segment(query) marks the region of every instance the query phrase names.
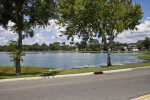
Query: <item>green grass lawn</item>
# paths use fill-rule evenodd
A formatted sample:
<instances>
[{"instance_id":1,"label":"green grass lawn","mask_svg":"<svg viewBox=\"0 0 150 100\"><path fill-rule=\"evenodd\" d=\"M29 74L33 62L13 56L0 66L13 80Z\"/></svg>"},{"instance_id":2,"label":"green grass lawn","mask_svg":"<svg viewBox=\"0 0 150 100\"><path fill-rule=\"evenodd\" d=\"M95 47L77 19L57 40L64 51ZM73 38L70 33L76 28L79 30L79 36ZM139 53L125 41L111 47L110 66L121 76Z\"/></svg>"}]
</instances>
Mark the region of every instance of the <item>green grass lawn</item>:
<instances>
[{"instance_id":1,"label":"green grass lawn","mask_svg":"<svg viewBox=\"0 0 150 100\"><path fill-rule=\"evenodd\" d=\"M41 67L37 67L25 66L21 67L22 75L20 76L16 76L15 73L15 67L13 66L0 66L0 79L14 78L29 77L34 77L38 76L43 75L43 73L49 70L49 68Z\"/></svg>"},{"instance_id":2,"label":"green grass lawn","mask_svg":"<svg viewBox=\"0 0 150 100\"><path fill-rule=\"evenodd\" d=\"M9 66L4 67L0 67L0 79L16 78L26 77L30 77L45 76L61 75L68 74L74 74L79 73L94 72L99 71L114 70L118 69L133 68L141 67L150 66L150 62L146 62L148 63L138 63L134 64L122 65L116 65L109 67L104 66L100 67L87 68L77 69L61 69L59 70L57 69L49 71L49 69L48 68L40 67L29 67L31 66L22 67L22 75L20 76L16 76L15 73L15 67Z\"/></svg>"}]
</instances>

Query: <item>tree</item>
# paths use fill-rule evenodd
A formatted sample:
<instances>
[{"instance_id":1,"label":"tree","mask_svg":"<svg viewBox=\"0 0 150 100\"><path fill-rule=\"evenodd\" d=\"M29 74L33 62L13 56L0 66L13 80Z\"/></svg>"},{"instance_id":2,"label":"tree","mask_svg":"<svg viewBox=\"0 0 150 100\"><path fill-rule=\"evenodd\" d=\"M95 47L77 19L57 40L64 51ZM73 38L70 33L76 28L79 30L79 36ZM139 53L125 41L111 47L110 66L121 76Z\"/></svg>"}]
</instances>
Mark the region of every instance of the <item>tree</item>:
<instances>
[{"instance_id":1,"label":"tree","mask_svg":"<svg viewBox=\"0 0 150 100\"><path fill-rule=\"evenodd\" d=\"M76 35L80 38L80 36L83 40L88 41L92 39L94 37L102 38L102 42L104 43L104 48L107 44L108 55L107 64L107 66L111 66L110 51L111 43L116 36L123 31L128 29L133 30L137 29L136 26L140 24L139 21L142 17L142 15L143 13L140 5L135 3L133 6L132 0L85 0L59 0L60 18L58 24L65 26L66 26L66 31L63 32L63 34L68 36L68 38L72 38L73 40L73 36Z\"/></svg>"},{"instance_id":2,"label":"tree","mask_svg":"<svg viewBox=\"0 0 150 100\"><path fill-rule=\"evenodd\" d=\"M146 50L149 50L150 48L150 38L149 37L145 37L145 38L142 43Z\"/></svg>"},{"instance_id":3,"label":"tree","mask_svg":"<svg viewBox=\"0 0 150 100\"><path fill-rule=\"evenodd\" d=\"M96 39L91 39L93 40L89 41L89 49L93 51L98 50L100 50L100 44L98 40Z\"/></svg>"},{"instance_id":4,"label":"tree","mask_svg":"<svg viewBox=\"0 0 150 100\"><path fill-rule=\"evenodd\" d=\"M137 50L138 48L141 52L142 48L142 44L137 44Z\"/></svg>"},{"instance_id":5,"label":"tree","mask_svg":"<svg viewBox=\"0 0 150 100\"><path fill-rule=\"evenodd\" d=\"M29 37L33 37L34 33L33 28L37 27L35 26L44 27L50 24L49 21L48 23L49 19L51 19L55 18L55 10L56 4L55 0L0 0L0 25L1 25L6 29L11 29L11 31L16 32L18 35L17 45L17 49L18 55L21 55L22 49L22 40ZM16 69L16 75L20 75L21 74L21 70L20 63L21 58L18 58L16 62L15 61ZM13 22L14 24L13 26L9 27L8 28L8 24L9 22Z\"/></svg>"},{"instance_id":6,"label":"tree","mask_svg":"<svg viewBox=\"0 0 150 100\"><path fill-rule=\"evenodd\" d=\"M120 48L121 51L125 51L125 48L123 47Z\"/></svg>"},{"instance_id":7,"label":"tree","mask_svg":"<svg viewBox=\"0 0 150 100\"><path fill-rule=\"evenodd\" d=\"M55 50L60 50L60 43L59 42L55 42L51 44L49 44L49 46L50 50L54 51Z\"/></svg>"},{"instance_id":8,"label":"tree","mask_svg":"<svg viewBox=\"0 0 150 100\"><path fill-rule=\"evenodd\" d=\"M87 44L85 41L81 41L79 45L79 50L86 50Z\"/></svg>"},{"instance_id":9,"label":"tree","mask_svg":"<svg viewBox=\"0 0 150 100\"><path fill-rule=\"evenodd\" d=\"M74 43L75 42L70 42L71 47Z\"/></svg>"},{"instance_id":10,"label":"tree","mask_svg":"<svg viewBox=\"0 0 150 100\"><path fill-rule=\"evenodd\" d=\"M36 44L33 44L33 47L35 51L39 51L40 49L40 45L38 43L34 43Z\"/></svg>"},{"instance_id":11,"label":"tree","mask_svg":"<svg viewBox=\"0 0 150 100\"><path fill-rule=\"evenodd\" d=\"M46 50L44 51L48 50L48 45L47 47L46 43L43 43L41 46L41 50L43 51Z\"/></svg>"},{"instance_id":12,"label":"tree","mask_svg":"<svg viewBox=\"0 0 150 100\"><path fill-rule=\"evenodd\" d=\"M26 56L25 55L24 53L20 53L20 52L17 48L17 44L19 44L15 41L9 41L8 44L10 45L7 45L7 49L10 53L10 57L12 62L13 60L16 64L18 61L18 60L23 61L22 56Z\"/></svg>"}]
</instances>

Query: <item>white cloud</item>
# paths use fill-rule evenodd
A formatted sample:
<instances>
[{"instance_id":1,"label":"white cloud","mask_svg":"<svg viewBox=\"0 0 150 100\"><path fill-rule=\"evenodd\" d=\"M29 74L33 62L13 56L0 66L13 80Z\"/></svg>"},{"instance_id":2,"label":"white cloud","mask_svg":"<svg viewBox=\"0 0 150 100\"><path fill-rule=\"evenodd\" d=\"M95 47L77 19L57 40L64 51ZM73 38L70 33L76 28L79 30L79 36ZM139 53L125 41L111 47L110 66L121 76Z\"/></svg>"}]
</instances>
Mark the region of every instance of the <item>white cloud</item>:
<instances>
[{"instance_id":1,"label":"white cloud","mask_svg":"<svg viewBox=\"0 0 150 100\"><path fill-rule=\"evenodd\" d=\"M56 39L56 37L55 36L51 36L52 39Z\"/></svg>"},{"instance_id":2,"label":"white cloud","mask_svg":"<svg viewBox=\"0 0 150 100\"><path fill-rule=\"evenodd\" d=\"M140 25L137 26L138 30L137 31L133 31L131 34L131 31L128 30L123 32L119 34L117 38L115 38L115 42L116 41L124 43L134 43L138 41L139 40L141 40L145 38L146 37L150 37L150 19L149 21L147 17L147 21L146 19L145 22L140 24Z\"/></svg>"},{"instance_id":3,"label":"white cloud","mask_svg":"<svg viewBox=\"0 0 150 100\"><path fill-rule=\"evenodd\" d=\"M13 33L13 32L9 30L5 30L4 28L0 27L0 35L3 36L11 36L16 34L17 33Z\"/></svg>"},{"instance_id":4,"label":"white cloud","mask_svg":"<svg viewBox=\"0 0 150 100\"><path fill-rule=\"evenodd\" d=\"M150 17L147 17L148 21L150 18Z\"/></svg>"},{"instance_id":5,"label":"white cloud","mask_svg":"<svg viewBox=\"0 0 150 100\"><path fill-rule=\"evenodd\" d=\"M2 45L7 44L8 40L5 39L5 37L0 37L0 45Z\"/></svg>"},{"instance_id":6,"label":"white cloud","mask_svg":"<svg viewBox=\"0 0 150 100\"><path fill-rule=\"evenodd\" d=\"M51 26L48 26L44 28L46 29L42 28L35 28L35 36L32 38L30 38L23 40L24 45L25 44L32 44L37 43L41 44L45 42L47 44L55 42L65 42L69 43L71 41L66 39L68 38L65 36L60 37L60 35L62 35L61 31L65 31L65 27L61 27L60 29L60 27L55 25L55 21L53 20L49 20L49 21L51 24ZM124 43L128 43L137 42L137 41L145 38L146 37L150 37L150 17L147 17L147 18L144 23L142 23L136 27L138 27L138 30L137 31L133 31L131 35L131 31L125 31L119 34L118 37L115 38L115 41L118 41ZM3 29L0 25L0 44L3 45L7 44L8 40L17 39L17 34L12 32L12 31L7 30ZM74 36L74 42L79 42L82 40L77 38L79 37L75 36ZM11 26L14 24L11 22L9 22L9 26Z\"/></svg>"},{"instance_id":7,"label":"white cloud","mask_svg":"<svg viewBox=\"0 0 150 100\"><path fill-rule=\"evenodd\" d=\"M13 38L14 41L17 41L18 39L18 37Z\"/></svg>"},{"instance_id":8,"label":"white cloud","mask_svg":"<svg viewBox=\"0 0 150 100\"><path fill-rule=\"evenodd\" d=\"M8 27L10 27L16 24L10 21L8 23Z\"/></svg>"},{"instance_id":9,"label":"white cloud","mask_svg":"<svg viewBox=\"0 0 150 100\"><path fill-rule=\"evenodd\" d=\"M44 42L44 38L42 34L43 33L37 33L35 37L35 42L39 43L40 42Z\"/></svg>"},{"instance_id":10,"label":"white cloud","mask_svg":"<svg viewBox=\"0 0 150 100\"><path fill-rule=\"evenodd\" d=\"M10 21L9 20L8 26L8 30L5 30L1 25L0 28L0 35L3 36L11 36L17 34L11 31L9 30L11 30L10 27L14 25L14 23Z\"/></svg>"},{"instance_id":11,"label":"white cloud","mask_svg":"<svg viewBox=\"0 0 150 100\"><path fill-rule=\"evenodd\" d=\"M77 37L75 37L74 40L76 42L80 42L82 40Z\"/></svg>"}]
</instances>

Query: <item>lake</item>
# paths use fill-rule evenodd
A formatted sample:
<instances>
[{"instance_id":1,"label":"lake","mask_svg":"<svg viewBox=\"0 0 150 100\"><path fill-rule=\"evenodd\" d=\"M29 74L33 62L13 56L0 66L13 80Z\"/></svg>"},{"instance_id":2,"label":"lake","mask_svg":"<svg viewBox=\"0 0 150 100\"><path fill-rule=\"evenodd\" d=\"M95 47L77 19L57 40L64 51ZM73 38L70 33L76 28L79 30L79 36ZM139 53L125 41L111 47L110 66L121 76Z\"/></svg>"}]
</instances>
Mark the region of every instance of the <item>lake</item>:
<instances>
[{"instance_id":1,"label":"lake","mask_svg":"<svg viewBox=\"0 0 150 100\"><path fill-rule=\"evenodd\" d=\"M70 53L62 53L44 52L26 52L26 55L23 57L24 61L20 64L23 66L33 66L44 67L60 69L67 69L76 68L93 67L98 67L102 65L106 65L107 59L107 53L76 53L78 52ZM143 56L147 54L141 53L112 53L111 56L112 65L120 65L128 63L133 63L142 62L145 60L141 60L134 57L139 56ZM9 56L7 52L0 52L0 66L13 66L13 62L10 61Z\"/></svg>"}]
</instances>

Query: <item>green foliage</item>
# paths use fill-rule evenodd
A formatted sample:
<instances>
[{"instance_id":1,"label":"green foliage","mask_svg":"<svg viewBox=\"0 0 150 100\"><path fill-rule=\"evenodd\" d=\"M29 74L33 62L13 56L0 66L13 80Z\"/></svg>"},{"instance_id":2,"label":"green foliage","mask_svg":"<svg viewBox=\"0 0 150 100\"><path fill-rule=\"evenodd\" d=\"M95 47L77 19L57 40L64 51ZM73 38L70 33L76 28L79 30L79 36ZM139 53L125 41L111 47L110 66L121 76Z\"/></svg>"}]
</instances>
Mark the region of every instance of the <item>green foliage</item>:
<instances>
[{"instance_id":1,"label":"green foliage","mask_svg":"<svg viewBox=\"0 0 150 100\"><path fill-rule=\"evenodd\" d=\"M140 50L146 50L150 51L150 38L149 37L145 37L145 39L143 40L138 40L137 45L138 43L137 48Z\"/></svg>"},{"instance_id":2,"label":"green foliage","mask_svg":"<svg viewBox=\"0 0 150 100\"><path fill-rule=\"evenodd\" d=\"M93 1L89 0L71 0L73 1L67 0L59 0L59 4L60 14L61 16L58 24L62 24L66 26L66 31L64 32L63 33L69 37L73 37L73 35L78 35L78 36L83 38L83 40L87 40L92 38L95 37L102 37L104 42L107 35L108 36L108 40L113 40L115 36L125 30L129 29L133 30L136 29L136 25L140 24L139 21L142 17L143 11L142 13L141 6L135 3L134 6L130 0L115 0L117 1L111 0L97 0Z\"/></svg>"},{"instance_id":3,"label":"green foliage","mask_svg":"<svg viewBox=\"0 0 150 100\"><path fill-rule=\"evenodd\" d=\"M142 44L138 44L137 46L137 50L138 48L141 52L142 48Z\"/></svg>"},{"instance_id":4,"label":"green foliage","mask_svg":"<svg viewBox=\"0 0 150 100\"><path fill-rule=\"evenodd\" d=\"M50 23L49 20L54 18L57 17L56 13L57 3L56 5L56 0L0 0L0 26L1 24L3 28L8 29L16 33L18 33L18 40L16 43L18 44L13 44L12 42L12 45L17 45L17 48L13 50L10 57L14 59L13 60L16 64L16 75L20 75L21 73L20 63L21 57L24 55L21 53L22 49L22 40L29 37L33 37L34 33L33 28L37 27L44 27L51 24ZM15 25L9 26L8 26L9 22L11 22Z\"/></svg>"},{"instance_id":5,"label":"green foliage","mask_svg":"<svg viewBox=\"0 0 150 100\"><path fill-rule=\"evenodd\" d=\"M122 51L125 51L125 48L123 47L122 46L120 50Z\"/></svg>"},{"instance_id":6,"label":"green foliage","mask_svg":"<svg viewBox=\"0 0 150 100\"><path fill-rule=\"evenodd\" d=\"M50 49L53 50L59 50L60 48L60 43L59 42L55 42L51 44L49 44Z\"/></svg>"},{"instance_id":7,"label":"green foliage","mask_svg":"<svg viewBox=\"0 0 150 100\"><path fill-rule=\"evenodd\" d=\"M9 46L8 44L7 46L10 56L11 61L15 62L14 63L15 65L17 61L23 61L22 56L25 56L25 53L23 53L19 50L17 48L17 42L15 41L10 41L8 42Z\"/></svg>"},{"instance_id":8,"label":"green foliage","mask_svg":"<svg viewBox=\"0 0 150 100\"><path fill-rule=\"evenodd\" d=\"M15 25L11 26L11 30L18 33L19 30L24 31L24 33L23 37L33 37L34 33L33 28L37 26L38 25L43 27L50 24L48 21L50 20L48 19L52 19L56 17L56 13L55 13L57 5L56 4L55 0L6 0L1 0L0 3L0 23L6 30L8 27L9 20L10 21L14 23L14 24Z\"/></svg>"},{"instance_id":9,"label":"green foliage","mask_svg":"<svg viewBox=\"0 0 150 100\"><path fill-rule=\"evenodd\" d=\"M141 23L139 21L142 17L143 13L140 5L138 4L134 4L133 6L132 0L84 0L58 0L60 12L60 19L58 20L58 24L59 24L66 27L66 29L63 33L63 34L68 36L68 40L70 37L73 40L74 35L76 35L80 38L81 37L83 41L89 41L95 37L102 38L102 42L104 43L104 49L106 49L106 45L108 46L107 51L108 49L108 56L107 65L110 66L111 66L110 55L111 44L113 40L117 35L125 30L131 29L129 30L134 30L138 29L135 27Z\"/></svg>"},{"instance_id":10,"label":"green foliage","mask_svg":"<svg viewBox=\"0 0 150 100\"><path fill-rule=\"evenodd\" d=\"M41 45L41 49L42 51L46 50L47 52L48 48L49 47L45 44L47 43L44 43Z\"/></svg>"},{"instance_id":11,"label":"green foliage","mask_svg":"<svg viewBox=\"0 0 150 100\"><path fill-rule=\"evenodd\" d=\"M96 39L91 39L89 42L89 48L88 49L93 51L97 51L101 50L99 41Z\"/></svg>"},{"instance_id":12,"label":"green foliage","mask_svg":"<svg viewBox=\"0 0 150 100\"><path fill-rule=\"evenodd\" d=\"M146 50L150 50L150 38L149 37L145 37L145 38L142 43Z\"/></svg>"}]
</instances>

